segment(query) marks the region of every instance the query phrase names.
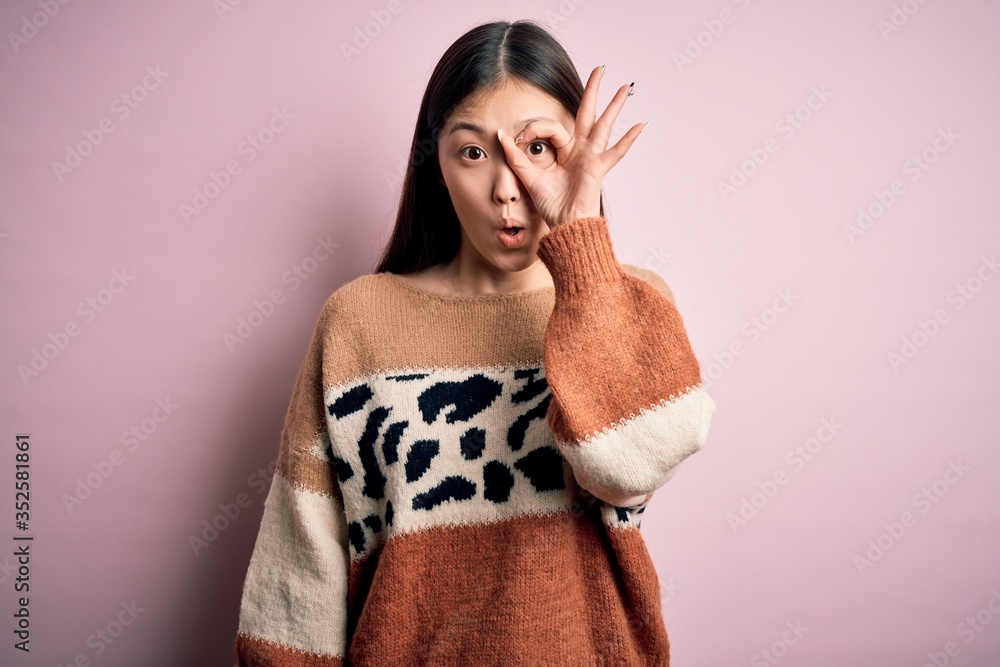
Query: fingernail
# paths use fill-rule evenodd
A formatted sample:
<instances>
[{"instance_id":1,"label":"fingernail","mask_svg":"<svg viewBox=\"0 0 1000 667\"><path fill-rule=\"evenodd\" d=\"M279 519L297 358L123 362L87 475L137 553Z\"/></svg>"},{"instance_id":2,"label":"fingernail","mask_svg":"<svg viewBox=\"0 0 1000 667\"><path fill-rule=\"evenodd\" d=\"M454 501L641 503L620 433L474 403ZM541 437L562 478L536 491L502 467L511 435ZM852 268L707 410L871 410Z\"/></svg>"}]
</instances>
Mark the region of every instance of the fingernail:
<instances>
[{"instance_id":1,"label":"fingernail","mask_svg":"<svg viewBox=\"0 0 1000 667\"><path fill-rule=\"evenodd\" d=\"M522 132L517 138L515 141L515 143L520 143L524 136L524 132Z\"/></svg>"},{"instance_id":2,"label":"fingernail","mask_svg":"<svg viewBox=\"0 0 1000 667\"><path fill-rule=\"evenodd\" d=\"M601 72L602 76L604 72L605 71L606 65L602 65Z\"/></svg>"},{"instance_id":3,"label":"fingernail","mask_svg":"<svg viewBox=\"0 0 1000 667\"><path fill-rule=\"evenodd\" d=\"M641 129L640 127L640 132L646 128L646 126L652 121L647 121L642 127Z\"/></svg>"},{"instance_id":4,"label":"fingernail","mask_svg":"<svg viewBox=\"0 0 1000 667\"><path fill-rule=\"evenodd\" d=\"M634 92L634 82L632 82L629 87L628 92L628 96L632 96Z\"/></svg>"},{"instance_id":5,"label":"fingernail","mask_svg":"<svg viewBox=\"0 0 1000 667\"><path fill-rule=\"evenodd\" d=\"M502 139L505 135L504 130L503 132L502 128L498 128L498 137L502 142Z\"/></svg>"}]
</instances>

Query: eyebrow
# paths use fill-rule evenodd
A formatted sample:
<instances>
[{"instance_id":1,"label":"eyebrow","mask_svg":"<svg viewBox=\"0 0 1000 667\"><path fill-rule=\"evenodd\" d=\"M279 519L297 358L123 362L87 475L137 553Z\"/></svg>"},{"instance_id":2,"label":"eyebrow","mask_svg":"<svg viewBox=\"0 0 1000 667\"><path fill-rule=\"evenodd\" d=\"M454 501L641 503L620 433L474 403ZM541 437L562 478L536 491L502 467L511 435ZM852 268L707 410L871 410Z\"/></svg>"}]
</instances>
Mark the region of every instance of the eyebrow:
<instances>
[{"instance_id":1,"label":"eyebrow","mask_svg":"<svg viewBox=\"0 0 1000 667\"><path fill-rule=\"evenodd\" d=\"M455 123L449 131L448 136L460 130L468 130L484 136L487 132L481 127L473 123L466 121L460 121ZM537 116L520 121L515 126L519 131L524 129L527 125L540 120L554 121L554 119L544 116Z\"/></svg>"}]
</instances>

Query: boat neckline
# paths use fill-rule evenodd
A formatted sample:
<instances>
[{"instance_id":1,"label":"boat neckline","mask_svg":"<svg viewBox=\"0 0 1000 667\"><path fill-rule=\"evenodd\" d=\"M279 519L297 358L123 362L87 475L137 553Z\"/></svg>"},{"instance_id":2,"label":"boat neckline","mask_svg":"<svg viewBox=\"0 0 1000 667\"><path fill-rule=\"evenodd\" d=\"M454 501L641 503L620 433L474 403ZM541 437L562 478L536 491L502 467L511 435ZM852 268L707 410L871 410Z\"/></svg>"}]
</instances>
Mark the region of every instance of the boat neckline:
<instances>
[{"instance_id":1,"label":"boat neckline","mask_svg":"<svg viewBox=\"0 0 1000 667\"><path fill-rule=\"evenodd\" d=\"M403 279L397 274L387 271L381 272L389 277L394 283L401 286L405 289L427 297L443 300L466 301L511 299L538 296L553 293L555 289L554 285L545 287L507 292L476 294L444 294L416 286Z\"/></svg>"}]
</instances>

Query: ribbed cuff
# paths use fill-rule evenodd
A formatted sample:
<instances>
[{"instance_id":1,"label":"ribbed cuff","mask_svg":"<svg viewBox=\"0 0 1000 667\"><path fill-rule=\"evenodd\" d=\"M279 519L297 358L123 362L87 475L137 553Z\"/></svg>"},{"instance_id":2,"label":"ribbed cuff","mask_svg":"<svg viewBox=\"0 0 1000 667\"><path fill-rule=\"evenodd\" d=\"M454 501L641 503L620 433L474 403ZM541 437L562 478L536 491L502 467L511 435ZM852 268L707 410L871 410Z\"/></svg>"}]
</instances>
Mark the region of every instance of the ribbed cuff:
<instances>
[{"instance_id":1,"label":"ribbed cuff","mask_svg":"<svg viewBox=\"0 0 1000 667\"><path fill-rule=\"evenodd\" d=\"M621 280L623 272L615 256L606 220L602 215L578 219L556 226L540 241L537 253L550 272L557 290L561 288L578 291L592 284L602 284Z\"/></svg>"}]
</instances>

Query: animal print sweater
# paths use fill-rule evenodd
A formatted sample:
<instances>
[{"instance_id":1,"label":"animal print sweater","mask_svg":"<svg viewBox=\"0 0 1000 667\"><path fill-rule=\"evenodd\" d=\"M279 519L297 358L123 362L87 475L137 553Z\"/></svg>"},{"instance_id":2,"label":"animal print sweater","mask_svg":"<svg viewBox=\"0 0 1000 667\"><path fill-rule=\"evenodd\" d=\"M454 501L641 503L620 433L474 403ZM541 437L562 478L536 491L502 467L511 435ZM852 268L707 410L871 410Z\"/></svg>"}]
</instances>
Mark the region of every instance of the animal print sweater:
<instances>
[{"instance_id":1,"label":"animal print sweater","mask_svg":"<svg viewBox=\"0 0 1000 667\"><path fill-rule=\"evenodd\" d=\"M657 574L639 529L642 515L653 494L704 444L717 406L701 386L699 365L667 285L651 270L617 263L605 217L581 218L551 229L537 251L555 286L519 292L470 296L434 294L386 272L358 277L335 291L323 306L296 381L280 440L277 463L243 588L235 650L241 667L438 666L588 666L669 665L669 647Z\"/></svg>"}]
</instances>

